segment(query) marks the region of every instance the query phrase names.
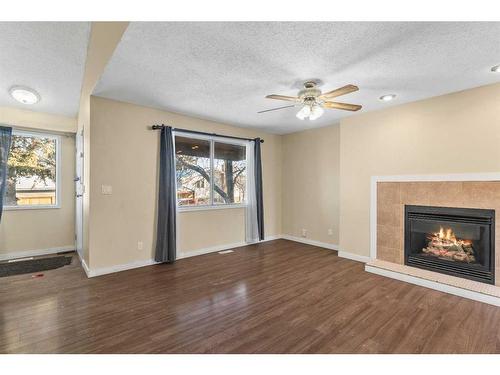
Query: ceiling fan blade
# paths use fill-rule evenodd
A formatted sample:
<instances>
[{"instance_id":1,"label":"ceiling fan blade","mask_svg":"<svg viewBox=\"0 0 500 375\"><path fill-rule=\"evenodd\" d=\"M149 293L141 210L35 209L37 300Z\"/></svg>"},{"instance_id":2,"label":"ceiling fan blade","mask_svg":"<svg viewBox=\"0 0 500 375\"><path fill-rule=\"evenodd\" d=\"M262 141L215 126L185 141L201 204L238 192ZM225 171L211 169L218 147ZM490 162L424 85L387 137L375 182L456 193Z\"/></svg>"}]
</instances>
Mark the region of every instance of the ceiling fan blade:
<instances>
[{"instance_id":1,"label":"ceiling fan blade","mask_svg":"<svg viewBox=\"0 0 500 375\"><path fill-rule=\"evenodd\" d=\"M352 111L357 111L361 109L362 107L361 105L349 104L345 103L331 102L324 102L323 105L325 108L334 109L338 109Z\"/></svg>"},{"instance_id":2,"label":"ceiling fan blade","mask_svg":"<svg viewBox=\"0 0 500 375\"><path fill-rule=\"evenodd\" d=\"M284 106L271 109L260 111L256 113L262 113L272 111L288 108L293 107L295 107L295 105L287 105L289 106Z\"/></svg>"},{"instance_id":3,"label":"ceiling fan blade","mask_svg":"<svg viewBox=\"0 0 500 375\"><path fill-rule=\"evenodd\" d=\"M347 85L345 86L326 93L320 95L320 98L324 98L324 99L328 98L332 98L344 95L353 92L360 90L357 86L353 85Z\"/></svg>"},{"instance_id":4,"label":"ceiling fan blade","mask_svg":"<svg viewBox=\"0 0 500 375\"><path fill-rule=\"evenodd\" d=\"M271 94L273 95L267 95L266 98L279 100L292 101L298 101L299 99L298 97L286 96L281 95L277 95Z\"/></svg>"}]
</instances>

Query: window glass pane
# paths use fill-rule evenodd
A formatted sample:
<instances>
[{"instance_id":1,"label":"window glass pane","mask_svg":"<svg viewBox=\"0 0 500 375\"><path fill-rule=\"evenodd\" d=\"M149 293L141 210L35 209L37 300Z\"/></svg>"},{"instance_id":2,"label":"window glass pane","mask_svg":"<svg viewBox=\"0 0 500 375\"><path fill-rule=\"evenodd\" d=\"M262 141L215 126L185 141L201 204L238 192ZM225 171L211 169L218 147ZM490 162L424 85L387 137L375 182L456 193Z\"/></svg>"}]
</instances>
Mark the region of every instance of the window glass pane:
<instances>
[{"instance_id":1,"label":"window glass pane","mask_svg":"<svg viewBox=\"0 0 500 375\"><path fill-rule=\"evenodd\" d=\"M177 197L179 206L210 205L210 141L185 137L175 136L176 162L177 186Z\"/></svg>"},{"instance_id":2,"label":"window glass pane","mask_svg":"<svg viewBox=\"0 0 500 375\"><path fill-rule=\"evenodd\" d=\"M53 138L41 136L26 135L13 133L11 147L8 162L7 188L4 202L4 206L56 205L56 163L57 141Z\"/></svg>"},{"instance_id":3,"label":"window glass pane","mask_svg":"<svg viewBox=\"0 0 500 375\"><path fill-rule=\"evenodd\" d=\"M214 203L221 204L242 203L245 201L246 187L246 150L245 146L224 143L214 142Z\"/></svg>"}]
</instances>

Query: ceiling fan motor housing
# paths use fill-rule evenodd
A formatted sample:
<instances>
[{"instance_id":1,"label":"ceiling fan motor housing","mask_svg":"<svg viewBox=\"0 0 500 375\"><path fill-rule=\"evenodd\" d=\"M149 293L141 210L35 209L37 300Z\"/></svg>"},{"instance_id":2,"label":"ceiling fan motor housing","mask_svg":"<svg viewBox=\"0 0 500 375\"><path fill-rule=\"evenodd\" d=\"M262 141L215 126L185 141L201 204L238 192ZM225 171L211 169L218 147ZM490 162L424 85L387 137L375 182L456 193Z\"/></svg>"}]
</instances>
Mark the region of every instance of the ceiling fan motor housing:
<instances>
[{"instance_id":1,"label":"ceiling fan motor housing","mask_svg":"<svg viewBox=\"0 0 500 375\"><path fill-rule=\"evenodd\" d=\"M299 99L304 103L315 102L317 101L317 97L321 95L321 90L317 89L316 87L316 83L311 81L309 81L304 83L304 89L300 90L298 94Z\"/></svg>"}]
</instances>

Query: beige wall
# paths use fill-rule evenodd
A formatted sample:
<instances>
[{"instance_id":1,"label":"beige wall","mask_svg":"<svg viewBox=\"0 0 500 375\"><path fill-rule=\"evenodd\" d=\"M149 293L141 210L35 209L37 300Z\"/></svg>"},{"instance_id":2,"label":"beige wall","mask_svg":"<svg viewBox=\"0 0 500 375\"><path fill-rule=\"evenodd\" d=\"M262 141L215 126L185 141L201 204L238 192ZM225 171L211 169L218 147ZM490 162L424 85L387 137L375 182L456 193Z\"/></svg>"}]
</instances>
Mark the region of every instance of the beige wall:
<instances>
[{"instance_id":1,"label":"beige wall","mask_svg":"<svg viewBox=\"0 0 500 375\"><path fill-rule=\"evenodd\" d=\"M236 244L240 244L245 241L245 209L241 208L225 209L205 211L199 211L183 212L179 213L178 218L179 252L181 254L209 247ZM279 234L275 232L271 235Z\"/></svg>"},{"instance_id":2,"label":"beige wall","mask_svg":"<svg viewBox=\"0 0 500 375\"><path fill-rule=\"evenodd\" d=\"M342 250L365 256L369 256L369 233L370 177L376 175L428 174L490 172L500 172L500 83L402 105L384 110L361 114L341 120L340 165L340 246Z\"/></svg>"},{"instance_id":3,"label":"beige wall","mask_svg":"<svg viewBox=\"0 0 500 375\"><path fill-rule=\"evenodd\" d=\"M23 210L4 211L0 227L0 257L10 254L28 251L58 248L74 248L74 218L75 214L74 189L75 143L73 135L61 135L61 171L62 175L61 188L61 207L57 209ZM0 122L18 128L33 129L50 132L55 131L74 132L76 128L76 120L72 118L3 107L0 110Z\"/></svg>"},{"instance_id":4,"label":"beige wall","mask_svg":"<svg viewBox=\"0 0 500 375\"><path fill-rule=\"evenodd\" d=\"M1 123L25 129L60 132L75 133L77 126L77 119L64 116L44 113L7 107L0 107L0 123Z\"/></svg>"},{"instance_id":5,"label":"beige wall","mask_svg":"<svg viewBox=\"0 0 500 375\"><path fill-rule=\"evenodd\" d=\"M266 236L281 235L281 136L268 134L135 105L91 96L90 117L91 126L90 139L90 166L91 174L90 187L89 256L92 269L151 259L153 255L157 186L157 158L159 143L158 132L149 130L150 125L157 123L171 124L177 127L245 137L261 137L266 140L262 147ZM179 213L179 235L178 248L180 254L191 251L226 244L240 243L244 241L244 214L242 208ZM112 185L113 195L101 195L101 185ZM144 250L137 250L137 241L143 241Z\"/></svg>"},{"instance_id":6,"label":"beige wall","mask_svg":"<svg viewBox=\"0 0 500 375\"><path fill-rule=\"evenodd\" d=\"M500 84L496 84L350 117L333 126L281 136L271 135L140 106L92 97L89 104L82 105L81 122L89 124L87 148L92 150L85 167L92 166L87 195L95 211L91 212L88 234L89 245L92 251L85 256L92 269L150 259L153 254L155 221L158 137L156 132L148 130L150 124L163 122L184 128L250 137L262 136L266 141L263 146L264 187L266 236L285 234L300 237L302 228L308 231L307 238L327 243L339 244L342 250L362 255L369 255L370 178L374 175L499 172L500 166ZM74 223L74 139L63 137L63 208L52 210L7 211L0 226L0 254L73 245ZM241 243L244 239L244 209L225 209L219 210L179 213L179 252L184 253L220 245ZM0 107L0 123L35 129L75 131L76 119ZM101 195L102 184L113 185L113 195ZM145 243L142 251L137 250L137 241ZM22 236L24 230L35 235Z\"/></svg>"},{"instance_id":7,"label":"beige wall","mask_svg":"<svg viewBox=\"0 0 500 375\"><path fill-rule=\"evenodd\" d=\"M333 126L295 133L283 136L282 153L283 175L282 190L283 220L283 234L302 238L302 229L306 229L308 239L336 245L338 244L339 228L339 162L340 128L338 124ZM328 234L328 229L332 229L332 235Z\"/></svg>"}]
</instances>

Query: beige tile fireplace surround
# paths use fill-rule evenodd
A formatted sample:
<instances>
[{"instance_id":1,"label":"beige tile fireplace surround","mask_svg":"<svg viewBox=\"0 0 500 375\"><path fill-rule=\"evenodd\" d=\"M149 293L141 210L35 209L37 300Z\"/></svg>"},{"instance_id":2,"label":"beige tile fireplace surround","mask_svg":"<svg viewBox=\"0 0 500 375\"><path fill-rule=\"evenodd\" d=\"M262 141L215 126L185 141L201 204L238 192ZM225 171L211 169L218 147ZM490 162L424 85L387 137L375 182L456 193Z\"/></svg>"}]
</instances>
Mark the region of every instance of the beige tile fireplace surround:
<instances>
[{"instance_id":1,"label":"beige tile fireplace surround","mask_svg":"<svg viewBox=\"0 0 500 375\"><path fill-rule=\"evenodd\" d=\"M431 176L420 181L418 177L409 178L405 180L404 176L372 178L372 219L371 232L372 230L371 261L367 263L367 270L373 272L411 282L420 281L415 283L422 285L490 303L500 306L500 236L496 235L495 244L496 251L495 258L495 286L424 270L404 265L404 205L495 209L495 232L500 234L500 178L494 181L496 175L488 174L484 181L478 180L474 182L474 176L458 175L452 177L453 181L441 181L435 176ZM466 293L453 293L462 288ZM493 297L493 301L482 298L481 294L489 298ZM454 290L441 288L440 284ZM479 294L471 297L470 292Z\"/></svg>"}]
</instances>

